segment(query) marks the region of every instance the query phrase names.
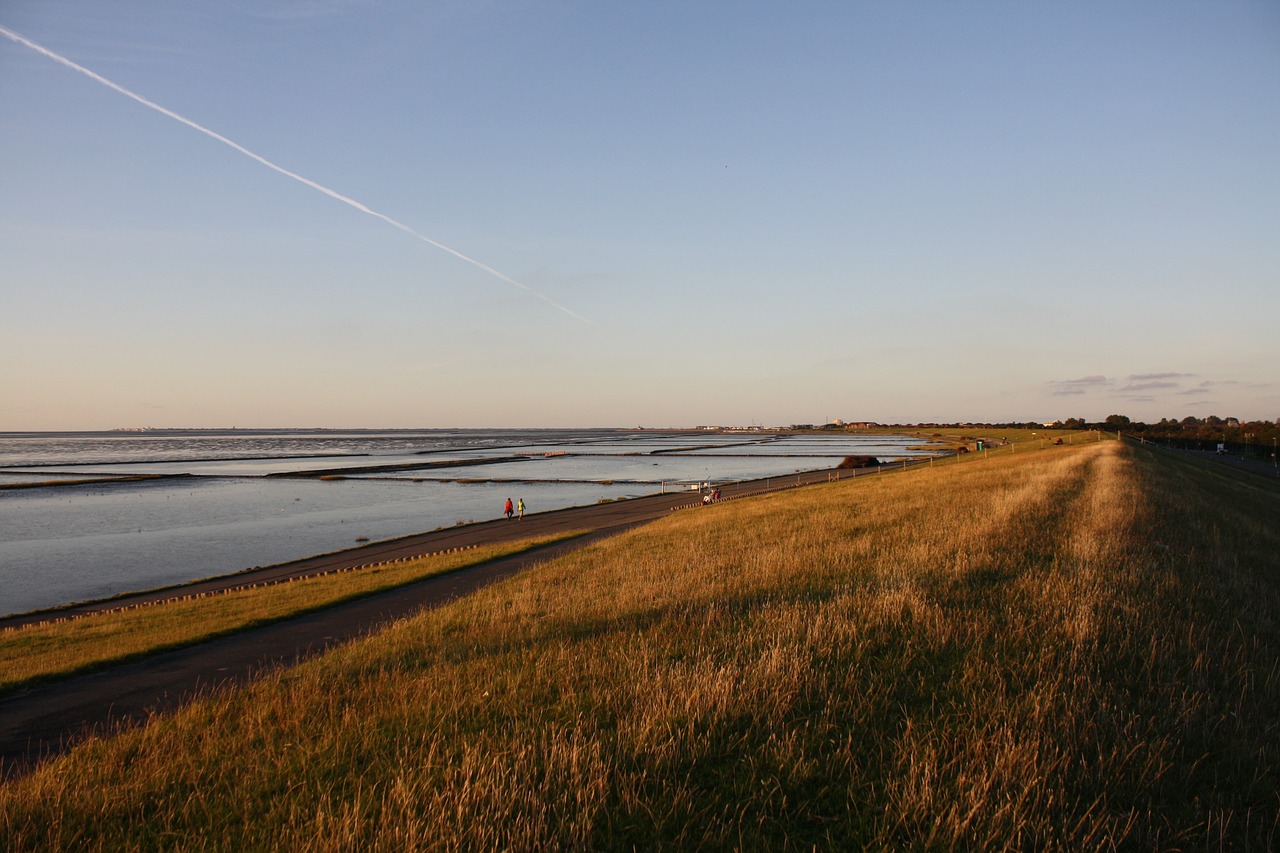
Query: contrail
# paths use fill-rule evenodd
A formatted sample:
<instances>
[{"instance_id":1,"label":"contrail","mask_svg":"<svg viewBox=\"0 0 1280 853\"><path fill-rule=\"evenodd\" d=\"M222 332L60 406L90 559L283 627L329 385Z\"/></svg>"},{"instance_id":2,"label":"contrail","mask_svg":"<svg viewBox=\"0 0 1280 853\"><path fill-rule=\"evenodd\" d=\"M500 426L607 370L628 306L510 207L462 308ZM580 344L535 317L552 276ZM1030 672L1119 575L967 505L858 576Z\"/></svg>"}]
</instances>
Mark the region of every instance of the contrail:
<instances>
[{"instance_id":1,"label":"contrail","mask_svg":"<svg viewBox=\"0 0 1280 853\"><path fill-rule=\"evenodd\" d=\"M417 232L412 228L353 199L276 164L226 137L148 99L0 25L0 34L41 54L143 105L222 143L266 167L390 225L428 244L476 267L500 280L525 291L580 321L593 325L591 320L558 303L549 297L510 277L480 261Z\"/></svg>"}]
</instances>

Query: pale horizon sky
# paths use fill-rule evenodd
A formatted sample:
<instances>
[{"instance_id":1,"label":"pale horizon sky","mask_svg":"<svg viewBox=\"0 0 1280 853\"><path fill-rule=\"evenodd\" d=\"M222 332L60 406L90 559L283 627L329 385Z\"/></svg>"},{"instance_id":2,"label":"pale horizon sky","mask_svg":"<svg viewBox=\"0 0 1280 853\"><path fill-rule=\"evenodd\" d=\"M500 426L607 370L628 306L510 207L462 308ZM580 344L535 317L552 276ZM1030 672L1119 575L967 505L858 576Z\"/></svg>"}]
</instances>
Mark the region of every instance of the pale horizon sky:
<instances>
[{"instance_id":1,"label":"pale horizon sky","mask_svg":"<svg viewBox=\"0 0 1280 853\"><path fill-rule=\"evenodd\" d=\"M178 427L458 427L780 425L836 419L902 422L1194 417L1280 418L1280 3L839 2L835 3L324 2L12 0L0 7L0 26L170 112L165 115L9 37L0 36L0 431Z\"/></svg>"}]
</instances>

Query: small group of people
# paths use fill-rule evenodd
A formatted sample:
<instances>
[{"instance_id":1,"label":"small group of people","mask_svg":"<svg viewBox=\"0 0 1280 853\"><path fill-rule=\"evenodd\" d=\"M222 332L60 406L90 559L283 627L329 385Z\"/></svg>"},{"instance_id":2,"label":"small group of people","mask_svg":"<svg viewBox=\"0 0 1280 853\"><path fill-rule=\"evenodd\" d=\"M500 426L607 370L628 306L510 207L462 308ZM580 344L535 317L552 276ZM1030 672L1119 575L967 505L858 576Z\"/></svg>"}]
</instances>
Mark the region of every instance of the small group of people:
<instances>
[{"instance_id":1,"label":"small group of people","mask_svg":"<svg viewBox=\"0 0 1280 853\"><path fill-rule=\"evenodd\" d=\"M721 493L719 487L710 492L704 494L702 501L704 505L720 501Z\"/></svg>"},{"instance_id":2,"label":"small group of people","mask_svg":"<svg viewBox=\"0 0 1280 853\"><path fill-rule=\"evenodd\" d=\"M513 506L512 499L508 498L505 500L504 513L508 520L511 520L514 516L522 520L525 510L525 505L522 498L518 499L518 503Z\"/></svg>"}]
</instances>

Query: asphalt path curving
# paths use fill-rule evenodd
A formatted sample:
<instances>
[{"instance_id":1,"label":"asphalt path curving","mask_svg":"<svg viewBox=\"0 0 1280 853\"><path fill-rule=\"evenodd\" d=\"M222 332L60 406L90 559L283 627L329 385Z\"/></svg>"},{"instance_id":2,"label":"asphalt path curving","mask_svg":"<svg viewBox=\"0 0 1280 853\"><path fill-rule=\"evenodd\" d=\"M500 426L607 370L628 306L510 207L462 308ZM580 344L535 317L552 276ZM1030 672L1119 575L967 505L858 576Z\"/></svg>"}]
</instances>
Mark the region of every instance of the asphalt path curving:
<instances>
[{"instance_id":1,"label":"asphalt path curving","mask_svg":"<svg viewBox=\"0 0 1280 853\"><path fill-rule=\"evenodd\" d=\"M145 723L150 716L170 712L201 695L247 681L263 673L307 659L334 646L374 632L391 622L455 599L552 558L680 510L696 511L702 502L699 493L686 491L533 514L518 520L499 519L379 542L358 548L164 589L0 620L0 629L237 587L428 554L444 550L572 531L591 531L585 535L413 583L274 624L78 676L36 685L0 698L0 777L23 775L42 760L65 751L87 737ZM722 501L878 471L872 468L846 471L821 470L720 486ZM903 468L901 462L885 469Z\"/></svg>"}]
</instances>

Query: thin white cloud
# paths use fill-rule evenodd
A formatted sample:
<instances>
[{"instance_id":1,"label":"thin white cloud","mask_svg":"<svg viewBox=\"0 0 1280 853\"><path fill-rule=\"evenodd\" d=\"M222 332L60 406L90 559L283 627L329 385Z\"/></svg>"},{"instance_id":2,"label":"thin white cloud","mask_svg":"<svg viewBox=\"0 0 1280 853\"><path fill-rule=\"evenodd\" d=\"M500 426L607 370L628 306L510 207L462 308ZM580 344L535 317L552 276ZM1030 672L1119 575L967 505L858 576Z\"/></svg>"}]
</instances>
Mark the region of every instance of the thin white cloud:
<instances>
[{"instance_id":1,"label":"thin white cloud","mask_svg":"<svg viewBox=\"0 0 1280 853\"><path fill-rule=\"evenodd\" d=\"M1085 394L1089 390L1105 387L1113 383L1104 375L1089 375L1077 379L1065 380L1052 380L1048 383L1053 389L1053 396L1073 396Z\"/></svg>"},{"instance_id":2,"label":"thin white cloud","mask_svg":"<svg viewBox=\"0 0 1280 853\"><path fill-rule=\"evenodd\" d=\"M1132 381L1142 381L1192 378L1197 374L1189 373L1165 372L1166 373L1131 374L1127 378Z\"/></svg>"},{"instance_id":3,"label":"thin white cloud","mask_svg":"<svg viewBox=\"0 0 1280 853\"><path fill-rule=\"evenodd\" d=\"M1123 394L1141 391L1168 389L1175 389L1180 387L1179 383L1164 381L1149 381L1145 382L1132 383L1117 389L1114 393L1119 394Z\"/></svg>"}]
</instances>

